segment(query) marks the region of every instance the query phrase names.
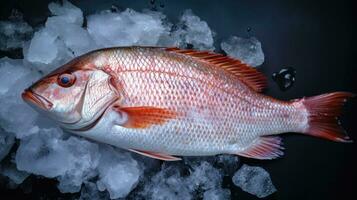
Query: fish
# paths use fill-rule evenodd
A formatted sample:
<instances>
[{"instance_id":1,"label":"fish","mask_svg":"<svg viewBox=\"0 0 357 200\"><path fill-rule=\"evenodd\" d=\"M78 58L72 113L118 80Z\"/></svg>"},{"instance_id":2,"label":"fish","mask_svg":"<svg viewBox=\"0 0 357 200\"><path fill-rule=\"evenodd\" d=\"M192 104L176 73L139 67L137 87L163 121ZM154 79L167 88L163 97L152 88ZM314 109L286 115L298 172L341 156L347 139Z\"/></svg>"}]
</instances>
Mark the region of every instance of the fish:
<instances>
[{"instance_id":1,"label":"fish","mask_svg":"<svg viewBox=\"0 0 357 200\"><path fill-rule=\"evenodd\" d=\"M282 157L284 148L281 137L277 134L292 132L323 138L332 141L348 143L352 141L339 124L338 118L342 112L342 108L347 99L356 95L349 92L336 92L286 101L279 100L263 94L268 79L261 72L239 60L228 56L208 51L191 50L175 48L131 46L133 47L115 47L96 50L77 57L40 79L22 93L22 99L36 110L55 121L66 131L97 142L107 144L156 159L167 161L178 161L183 156L211 156L219 154L231 154L256 159L268 160Z\"/></svg>"}]
</instances>

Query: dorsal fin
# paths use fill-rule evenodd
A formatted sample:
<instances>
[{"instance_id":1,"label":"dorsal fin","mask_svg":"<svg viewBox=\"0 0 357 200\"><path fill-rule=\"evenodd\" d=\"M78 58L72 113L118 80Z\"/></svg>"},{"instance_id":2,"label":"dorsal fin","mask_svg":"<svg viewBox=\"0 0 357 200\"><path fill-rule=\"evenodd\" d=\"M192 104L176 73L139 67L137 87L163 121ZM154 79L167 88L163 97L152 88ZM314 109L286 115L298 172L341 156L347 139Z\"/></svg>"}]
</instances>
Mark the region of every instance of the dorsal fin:
<instances>
[{"instance_id":1,"label":"dorsal fin","mask_svg":"<svg viewBox=\"0 0 357 200\"><path fill-rule=\"evenodd\" d=\"M176 48L167 48L164 50L187 55L196 58L202 61L207 62L223 69L239 78L241 81L251 88L258 92L260 92L265 88L267 79L261 72L237 59L234 59L228 56L207 51L188 50Z\"/></svg>"}]
</instances>

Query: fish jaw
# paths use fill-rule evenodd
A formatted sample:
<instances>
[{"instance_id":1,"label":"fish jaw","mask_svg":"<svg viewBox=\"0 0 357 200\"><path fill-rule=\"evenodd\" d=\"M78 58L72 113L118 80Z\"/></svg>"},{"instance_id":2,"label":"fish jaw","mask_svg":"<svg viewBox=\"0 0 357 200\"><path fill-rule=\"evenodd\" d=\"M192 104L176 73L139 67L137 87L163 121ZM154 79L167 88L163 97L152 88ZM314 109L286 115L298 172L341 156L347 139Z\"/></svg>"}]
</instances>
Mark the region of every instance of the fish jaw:
<instances>
[{"instance_id":1,"label":"fish jaw","mask_svg":"<svg viewBox=\"0 0 357 200\"><path fill-rule=\"evenodd\" d=\"M37 94L34 92L29 88L29 89L24 90L23 94L22 92L22 97L25 102L29 104L33 107L42 109L46 111L50 111L53 106L53 105L50 101L38 94Z\"/></svg>"}]
</instances>

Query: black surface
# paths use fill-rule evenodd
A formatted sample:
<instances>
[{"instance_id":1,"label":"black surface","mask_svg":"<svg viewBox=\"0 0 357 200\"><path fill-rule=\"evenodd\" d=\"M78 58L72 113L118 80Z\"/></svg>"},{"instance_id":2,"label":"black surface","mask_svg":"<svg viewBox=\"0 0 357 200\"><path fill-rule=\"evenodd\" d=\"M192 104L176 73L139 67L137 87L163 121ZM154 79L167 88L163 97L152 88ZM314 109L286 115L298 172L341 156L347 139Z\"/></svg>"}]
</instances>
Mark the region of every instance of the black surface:
<instances>
[{"instance_id":1,"label":"black surface","mask_svg":"<svg viewBox=\"0 0 357 200\"><path fill-rule=\"evenodd\" d=\"M282 99L290 99L341 90L357 93L356 66L355 62L356 56L356 17L354 1L255 1L251 0L241 1L232 1L183 0L179 1L156 1L164 4L164 8L156 6L168 16L171 21L175 21L184 9L190 8L197 15L207 22L217 34L215 38L218 45L222 39L232 35L245 36L249 34L257 37L262 43L266 59L261 69L269 78L268 95ZM270 161L264 161L241 159L245 163L263 166L270 174L278 192L267 199L356 199L355 195L357 183L357 142L350 144L337 143L300 135L284 134L285 156L281 159ZM27 21L33 25L37 25L45 20L48 14L47 7L47 1L22 1L17 0L0 3L0 16L2 20L8 16L12 8L16 8L23 12ZM86 1L72 1L87 14L103 9L110 9L113 3L120 9L128 7L138 10L152 6L149 1ZM19 190L9 190L1 189L0 199L16 198L37 199L43 194L49 198L53 199L57 197L46 193L56 193L54 181L39 181L33 188L33 192L25 195ZM279 71L282 67L293 66L296 70L296 82L292 88L284 92L280 91L278 86L271 79L272 72ZM341 122L353 140L357 141L357 129L356 122L357 100L353 99L346 106L346 112ZM232 199L256 199L237 188L232 191ZM252 29L247 33L248 28Z\"/></svg>"}]
</instances>

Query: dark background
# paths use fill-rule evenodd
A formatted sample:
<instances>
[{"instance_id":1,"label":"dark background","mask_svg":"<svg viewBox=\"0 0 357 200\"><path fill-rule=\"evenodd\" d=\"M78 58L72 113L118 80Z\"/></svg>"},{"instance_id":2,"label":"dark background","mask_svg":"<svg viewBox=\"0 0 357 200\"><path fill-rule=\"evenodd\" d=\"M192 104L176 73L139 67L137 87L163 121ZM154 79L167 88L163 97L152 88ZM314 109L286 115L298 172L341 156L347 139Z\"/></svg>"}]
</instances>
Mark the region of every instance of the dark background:
<instances>
[{"instance_id":1,"label":"dark background","mask_svg":"<svg viewBox=\"0 0 357 200\"><path fill-rule=\"evenodd\" d=\"M282 99L291 99L323 93L342 90L357 93L356 64L356 15L356 7L352 1L300 1L282 0L260 1L254 0L236 1L221 0L217 1L199 0L157 1L155 3L157 9L165 13L171 21L175 22L182 11L189 8L209 25L217 34L215 38L217 49L222 40L232 35L243 36L253 35L261 41L266 60L260 68L269 78L268 95ZM270 161L262 161L242 159L245 163L264 167L270 174L274 184L279 191L266 199L357 199L357 142L350 144L336 143L306 136L291 134L284 135L285 156L281 159ZM51 1L41 0L10 0L0 2L0 16L2 20L7 18L14 7L24 13L25 20L33 26L43 23L48 15L47 4ZM32 177L34 184L32 193L24 194L21 189L13 190L0 189L0 199L24 198L29 199L43 196L47 198L56 199L58 194L55 181L39 180ZM113 4L122 9L129 7L138 10L154 6L147 0L139 1L123 0L119 1L107 0L80 1L73 0L72 3L82 9L85 15L104 9L110 9ZM295 85L287 91L280 91L278 86L271 79L272 73L278 71L284 67L294 67L297 71ZM353 140L357 141L357 102L356 98L349 101L345 107L346 112L342 119L342 124ZM232 199L254 199L256 198L231 185L232 193ZM1 51L1 56L11 54ZM64 200L71 195L61 195ZM248 34L247 28L252 28Z\"/></svg>"}]
</instances>

